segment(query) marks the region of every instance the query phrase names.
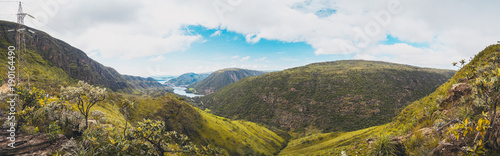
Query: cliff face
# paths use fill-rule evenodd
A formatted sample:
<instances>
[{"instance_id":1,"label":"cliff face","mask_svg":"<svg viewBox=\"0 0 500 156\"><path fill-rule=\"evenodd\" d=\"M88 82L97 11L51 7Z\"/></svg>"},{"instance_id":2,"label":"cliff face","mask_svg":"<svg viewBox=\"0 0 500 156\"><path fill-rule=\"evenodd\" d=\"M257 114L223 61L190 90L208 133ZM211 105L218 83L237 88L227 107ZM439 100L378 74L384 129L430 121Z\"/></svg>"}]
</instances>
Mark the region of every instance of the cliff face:
<instances>
[{"instance_id":1,"label":"cliff face","mask_svg":"<svg viewBox=\"0 0 500 156\"><path fill-rule=\"evenodd\" d=\"M90 58L82 51L61 40L54 38L44 32L29 28L36 33L25 33L26 46L28 50L27 59L31 66L44 66L48 68L59 68L73 80L66 80L69 81L82 80L91 84L106 87L114 91L131 92L136 89L157 88L162 88L163 86L155 81L154 82L147 79L138 77L132 78L120 74L112 68L104 66L98 62ZM7 31L10 29L15 29L18 25L15 23L0 21L0 48L2 53L6 53L7 47L15 44L16 33Z\"/></svg>"}]
</instances>

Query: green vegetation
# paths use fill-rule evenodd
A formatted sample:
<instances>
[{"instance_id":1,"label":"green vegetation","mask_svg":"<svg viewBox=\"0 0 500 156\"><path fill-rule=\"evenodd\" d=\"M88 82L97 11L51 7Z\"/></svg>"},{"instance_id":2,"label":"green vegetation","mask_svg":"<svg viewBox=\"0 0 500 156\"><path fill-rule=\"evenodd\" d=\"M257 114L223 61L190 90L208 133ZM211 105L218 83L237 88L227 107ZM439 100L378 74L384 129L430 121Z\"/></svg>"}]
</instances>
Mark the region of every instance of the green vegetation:
<instances>
[{"instance_id":1,"label":"green vegetation","mask_svg":"<svg viewBox=\"0 0 500 156\"><path fill-rule=\"evenodd\" d=\"M384 130L388 125L382 125L368 128L361 130L350 132L341 132L321 133L311 134L307 136L290 141L287 147L280 152L279 155L341 155L342 151L348 152L353 146L352 145L364 140L369 137L373 136L379 132ZM355 152L350 155L360 154Z\"/></svg>"},{"instance_id":2,"label":"green vegetation","mask_svg":"<svg viewBox=\"0 0 500 156\"><path fill-rule=\"evenodd\" d=\"M193 88L201 94L209 94L215 92L219 90L225 86L233 83L238 81L243 78L247 77L251 77L261 75L267 73L265 72L252 70L233 68L228 68L230 69L225 69L219 70L211 74L207 78L202 80L202 81L195 83L188 87Z\"/></svg>"},{"instance_id":3,"label":"green vegetation","mask_svg":"<svg viewBox=\"0 0 500 156\"><path fill-rule=\"evenodd\" d=\"M98 87L95 87L86 83L82 81L78 81L77 87L65 87L67 88L62 87L61 90L61 95L63 100L68 100L76 103L76 105L75 105L79 112L83 115L85 120L85 124L84 129L87 129L88 125L88 119L91 108L99 102L104 100L106 96L105 93L106 89L102 89Z\"/></svg>"},{"instance_id":4,"label":"green vegetation","mask_svg":"<svg viewBox=\"0 0 500 156\"><path fill-rule=\"evenodd\" d=\"M190 137L193 142L199 144L210 144L227 150L230 155L242 155L246 154L255 155L271 155L280 151L286 144L286 140L272 131L264 127L257 124L245 121L236 121L216 116L191 106L180 98L170 93L163 96L151 98L134 96L128 98L136 101L135 108L130 109L130 120L134 122L143 120L141 118L146 118L165 121L166 129L184 134Z\"/></svg>"},{"instance_id":5,"label":"green vegetation","mask_svg":"<svg viewBox=\"0 0 500 156\"><path fill-rule=\"evenodd\" d=\"M84 113L78 111L79 102L66 101L62 98L54 98L44 99L35 95L36 105L29 114L25 114L27 120L23 121L23 133L30 134L39 132L46 132L49 139L54 140L62 133L68 138L75 138L70 148L56 151L60 154L70 153L84 155L103 155L132 154L161 155L167 153L204 154L213 155L219 153L225 155L272 155L277 153L286 145L286 141L271 130L253 123L244 121L235 121L212 115L191 106L172 93L155 97L141 96L111 92L104 101L97 103L92 107L85 107L85 110L91 110L87 120ZM127 130L124 136L121 130L127 122L125 115L119 112L124 99L136 100L135 107L128 108L130 120L134 121L131 130ZM69 94L67 92L80 88L64 87L61 97ZM2 102L2 109L7 106ZM93 120L92 124L84 122ZM34 89L26 92L34 92ZM88 99L85 95L82 99ZM33 94L19 93L29 95ZM101 97L88 95L92 97ZM88 101L85 106L89 105Z\"/></svg>"},{"instance_id":6,"label":"green vegetation","mask_svg":"<svg viewBox=\"0 0 500 156\"><path fill-rule=\"evenodd\" d=\"M153 79L122 75L118 74L114 69L105 67L91 59L79 50L42 32L37 32L26 36L28 48L27 59L30 65L25 69L30 72L31 88L18 89L20 95L26 95L27 100L17 106L26 106L24 111L18 115L24 115L19 132L28 135L46 133L50 140L50 144L61 146L52 154L93 155L162 155L163 151L183 155L197 155L201 154L212 155L272 155L278 153L286 144L286 140L272 131L263 126L251 122L231 120L212 115L193 107L177 96L171 93L166 93L164 88ZM7 54L7 46L14 44L14 35L5 31L18 25L7 22L0 22L0 53ZM5 101L0 104L0 113L8 109L8 105ZM2 150L2 154L15 155L18 150ZM2 83L6 81L6 70L0 70ZM0 63L6 64L6 55L0 55ZM133 107L127 107L124 101L134 101ZM5 121L1 115L0 125L4 125ZM70 141L64 142L62 135ZM110 92L104 92L105 87Z\"/></svg>"},{"instance_id":7,"label":"green vegetation","mask_svg":"<svg viewBox=\"0 0 500 156\"><path fill-rule=\"evenodd\" d=\"M405 65L371 61L352 60L318 63L305 66L243 79L227 86L218 91L196 100L201 109L208 108L215 114L234 119L241 119L264 124L293 132L304 132L309 127L325 132L342 131L351 131L387 123L403 108L411 102L431 93L436 87L449 79L455 71L423 68Z\"/></svg>"},{"instance_id":8,"label":"green vegetation","mask_svg":"<svg viewBox=\"0 0 500 156\"><path fill-rule=\"evenodd\" d=\"M486 48L478 54L467 64L463 63L461 70L458 71L452 79L442 85L431 94L419 100L414 102L402 110L400 114L382 128L372 131L372 134L361 137L345 145L344 149L339 149L334 146L330 147L337 153L343 150L349 155L369 155L388 148L383 148L379 145L395 144L405 147L403 151L396 150L396 151L403 152L407 155L498 155L500 147L498 142L500 126L498 119L497 108L500 94L496 87L500 86L498 81L500 64L500 45L493 45ZM294 143L307 138L307 136L290 142L289 146L280 153L288 152L286 149L294 147ZM311 149L300 152L306 154L316 154L317 149ZM393 136L390 142L379 136ZM374 127L351 132L371 131ZM314 142L311 146L313 147L321 145L321 142ZM367 144L367 140L374 140L374 142ZM342 137L347 134L341 134L335 137Z\"/></svg>"}]
</instances>

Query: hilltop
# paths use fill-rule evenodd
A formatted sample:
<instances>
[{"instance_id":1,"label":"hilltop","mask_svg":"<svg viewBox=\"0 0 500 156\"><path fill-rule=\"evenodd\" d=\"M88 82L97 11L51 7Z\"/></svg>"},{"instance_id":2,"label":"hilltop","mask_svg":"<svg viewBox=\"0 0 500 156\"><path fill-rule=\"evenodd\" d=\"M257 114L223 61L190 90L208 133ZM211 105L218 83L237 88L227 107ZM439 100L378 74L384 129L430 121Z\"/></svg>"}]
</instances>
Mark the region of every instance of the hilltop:
<instances>
[{"instance_id":1,"label":"hilltop","mask_svg":"<svg viewBox=\"0 0 500 156\"><path fill-rule=\"evenodd\" d=\"M233 83L238 81L243 78L247 77L251 77L261 75L267 73L265 72L245 69L231 68L227 68L229 69L225 69L219 70L211 74L206 78L201 81L191 85L187 88L194 88L197 93L204 94L209 94L215 92L219 90L225 86Z\"/></svg>"},{"instance_id":2,"label":"hilltop","mask_svg":"<svg viewBox=\"0 0 500 156\"><path fill-rule=\"evenodd\" d=\"M173 78L167 81L165 84L169 86L188 86L195 83L200 81L208 77L211 74L205 73L201 74L191 73L186 73L179 76L180 77Z\"/></svg>"},{"instance_id":3,"label":"hilltop","mask_svg":"<svg viewBox=\"0 0 500 156\"><path fill-rule=\"evenodd\" d=\"M356 60L341 61L317 63L278 72L274 72L255 77L246 78L229 85L214 93L208 95L198 100L202 108L210 108L215 114L234 119L242 119L297 132L314 129L326 132L339 131L350 131L387 123L403 108L413 101L423 97L433 91L441 84L446 82L456 71L424 68L383 62Z\"/></svg>"}]
</instances>

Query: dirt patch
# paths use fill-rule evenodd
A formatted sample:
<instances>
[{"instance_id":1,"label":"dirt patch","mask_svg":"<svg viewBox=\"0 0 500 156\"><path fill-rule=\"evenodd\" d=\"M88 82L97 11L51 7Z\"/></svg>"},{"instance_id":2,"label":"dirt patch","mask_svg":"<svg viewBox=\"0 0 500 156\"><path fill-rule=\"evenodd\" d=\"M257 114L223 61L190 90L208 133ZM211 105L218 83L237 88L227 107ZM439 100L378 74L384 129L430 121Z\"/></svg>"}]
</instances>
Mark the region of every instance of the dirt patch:
<instances>
[{"instance_id":1,"label":"dirt patch","mask_svg":"<svg viewBox=\"0 0 500 156\"><path fill-rule=\"evenodd\" d=\"M52 151L60 149L68 140L67 138L62 135L59 136L53 140L51 140L44 134L33 135L29 135L19 134L16 138L15 148L8 147L8 144L11 143L6 137L0 137L0 155L6 155L4 156L15 155L17 156L22 155L50 155ZM0 134L0 135L5 136L8 134ZM4 132L4 130L1 131Z\"/></svg>"}]
</instances>

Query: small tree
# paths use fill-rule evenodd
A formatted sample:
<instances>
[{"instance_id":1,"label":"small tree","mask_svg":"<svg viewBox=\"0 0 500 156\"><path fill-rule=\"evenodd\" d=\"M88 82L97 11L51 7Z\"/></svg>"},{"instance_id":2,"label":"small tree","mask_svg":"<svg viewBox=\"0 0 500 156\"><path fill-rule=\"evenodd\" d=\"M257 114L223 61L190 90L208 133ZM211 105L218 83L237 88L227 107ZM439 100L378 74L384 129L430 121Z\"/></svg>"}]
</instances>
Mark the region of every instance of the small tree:
<instances>
[{"instance_id":1,"label":"small tree","mask_svg":"<svg viewBox=\"0 0 500 156\"><path fill-rule=\"evenodd\" d=\"M61 87L61 95L63 99L73 101L71 102L76 102L76 106L79 112L83 115L85 119L85 123L84 130L88 128L88 118L90 111L93 106L99 102L104 100L106 95L105 94L105 88L94 87L94 86L89 84L82 81L79 81L76 87Z\"/></svg>"},{"instance_id":2,"label":"small tree","mask_svg":"<svg viewBox=\"0 0 500 156\"><path fill-rule=\"evenodd\" d=\"M127 99L124 99L120 104L120 110L124 113L126 122L125 125L125 126L123 133L124 137L125 136L126 128L127 130L128 118L128 110L129 108L133 108L134 104L135 103Z\"/></svg>"}]
</instances>

